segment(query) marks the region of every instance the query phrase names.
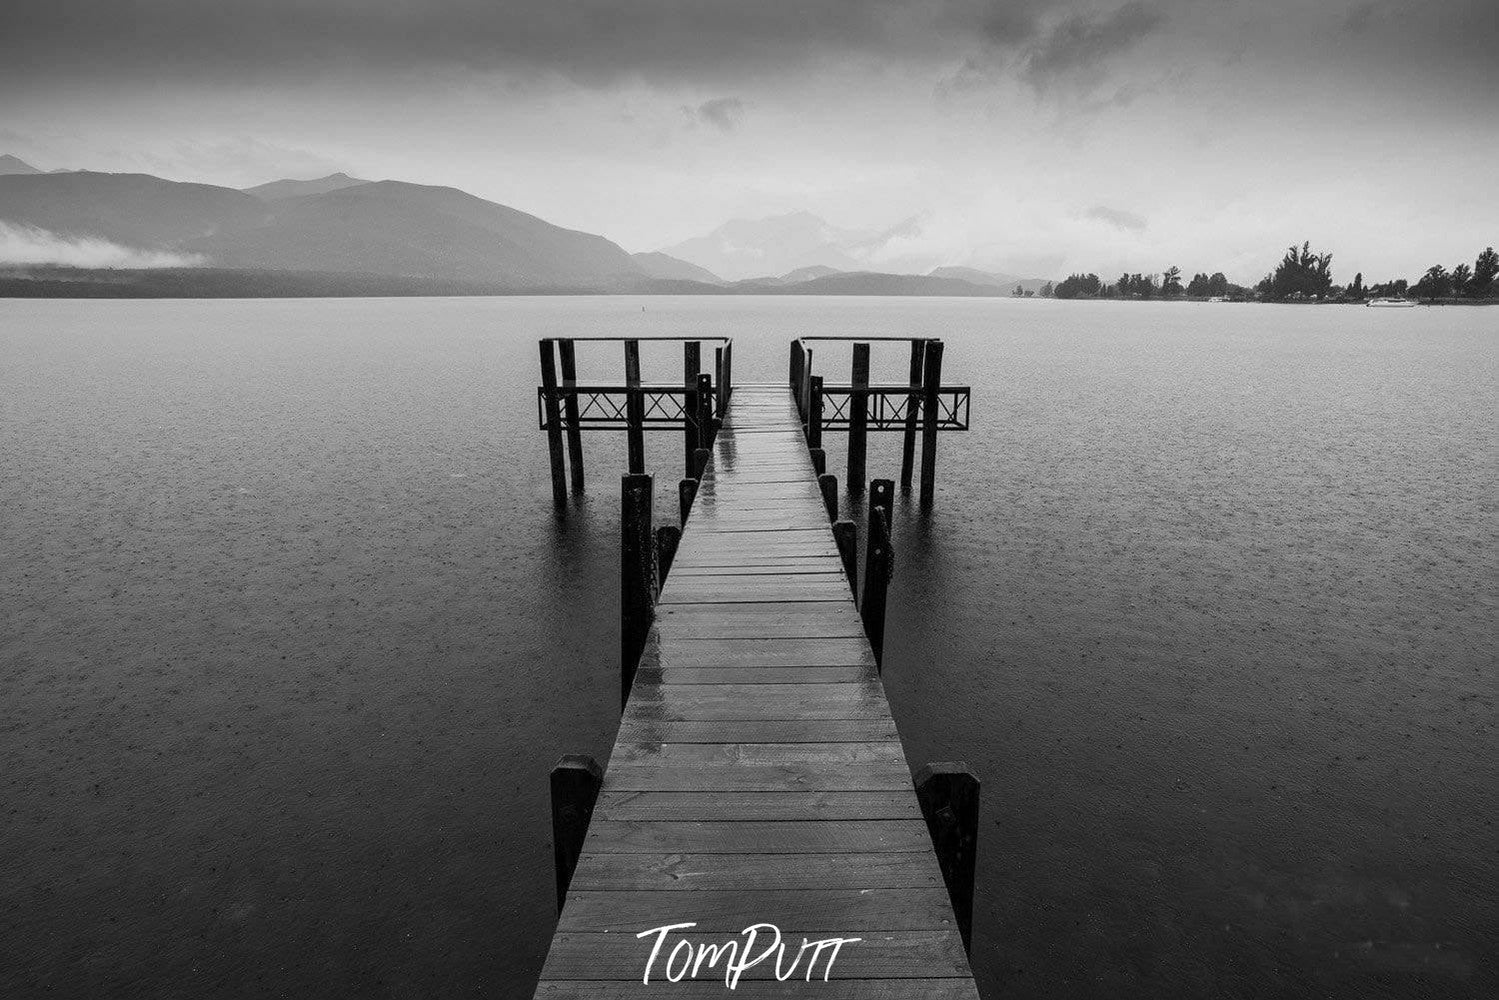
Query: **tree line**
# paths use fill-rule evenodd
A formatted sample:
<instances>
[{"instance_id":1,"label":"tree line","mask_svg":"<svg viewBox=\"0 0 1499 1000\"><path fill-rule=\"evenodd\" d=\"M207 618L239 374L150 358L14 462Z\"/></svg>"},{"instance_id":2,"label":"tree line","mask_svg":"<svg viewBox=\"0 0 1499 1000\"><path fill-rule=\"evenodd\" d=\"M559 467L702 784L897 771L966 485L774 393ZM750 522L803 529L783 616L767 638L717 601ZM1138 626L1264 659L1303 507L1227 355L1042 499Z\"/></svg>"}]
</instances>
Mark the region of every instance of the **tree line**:
<instances>
[{"instance_id":1,"label":"tree line","mask_svg":"<svg viewBox=\"0 0 1499 1000\"><path fill-rule=\"evenodd\" d=\"M1429 301L1448 299L1499 299L1499 256L1491 246L1479 253L1473 264L1459 263L1449 270L1444 265L1433 265L1414 284L1402 278L1367 286L1360 271L1346 287L1333 282L1331 253L1313 251L1308 240L1299 247L1291 245L1275 268L1252 288L1230 282L1222 272L1196 274L1184 284L1180 268L1174 266L1159 274L1123 273L1111 284L1092 273L1075 273L1056 283L1049 282L1036 294L1045 298L1070 299L1173 299L1178 298L1277 301L1330 301L1359 302L1375 297L1411 297ZM1030 295L1017 286L1015 296Z\"/></svg>"}]
</instances>

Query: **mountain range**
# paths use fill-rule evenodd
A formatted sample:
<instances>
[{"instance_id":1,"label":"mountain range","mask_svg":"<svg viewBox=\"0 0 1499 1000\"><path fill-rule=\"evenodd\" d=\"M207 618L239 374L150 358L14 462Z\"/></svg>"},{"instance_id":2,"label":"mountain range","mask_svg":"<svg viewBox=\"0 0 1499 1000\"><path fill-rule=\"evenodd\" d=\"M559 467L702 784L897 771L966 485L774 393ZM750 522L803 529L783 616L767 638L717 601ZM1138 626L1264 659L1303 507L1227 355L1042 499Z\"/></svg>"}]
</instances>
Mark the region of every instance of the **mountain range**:
<instances>
[{"instance_id":1,"label":"mountain range","mask_svg":"<svg viewBox=\"0 0 1499 1000\"><path fill-rule=\"evenodd\" d=\"M76 171L45 173L8 154L0 157L0 268L48 268L48 286L91 280L118 290L123 271L170 267L183 271L170 282L152 278L148 287L193 288L195 267L204 286L231 287L234 274L313 274L296 281L245 277L246 288L358 288L365 294L385 276L406 295L441 286L443 292L658 292L735 294L1008 294L1015 284L1008 276L941 268L931 276L885 274L863 265L869 249L888 237L838 230L807 212L750 222L736 219L707 236L658 252L632 254L602 236L562 228L527 213L451 188L389 180L369 181L340 173L309 180L280 180L241 190L135 174ZM26 275L11 272L6 294Z\"/></svg>"}]
</instances>

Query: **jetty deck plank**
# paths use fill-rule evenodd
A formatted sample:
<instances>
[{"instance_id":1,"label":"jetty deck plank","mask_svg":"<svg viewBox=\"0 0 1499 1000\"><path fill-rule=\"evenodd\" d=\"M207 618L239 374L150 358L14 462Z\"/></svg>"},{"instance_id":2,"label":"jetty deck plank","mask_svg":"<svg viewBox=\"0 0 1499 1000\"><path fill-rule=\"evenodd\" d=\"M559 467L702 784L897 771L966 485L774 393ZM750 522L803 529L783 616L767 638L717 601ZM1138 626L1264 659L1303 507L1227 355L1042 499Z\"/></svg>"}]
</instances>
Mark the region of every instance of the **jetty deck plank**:
<instances>
[{"instance_id":1,"label":"jetty deck plank","mask_svg":"<svg viewBox=\"0 0 1499 1000\"><path fill-rule=\"evenodd\" d=\"M696 923L669 940L721 946L752 924L776 924L791 962L804 938L858 937L840 950L826 983L821 963L809 983L801 972L779 983L771 961L746 970L736 992L749 997L976 999L977 993L913 787L911 775L833 536L793 404L785 387L740 385L714 447L660 600L569 892L535 997L541 1000L722 995L722 965L676 983L666 981L659 957L649 984L642 982L653 941L635 935L670 924Z\"/></svg>"}]
</instances>

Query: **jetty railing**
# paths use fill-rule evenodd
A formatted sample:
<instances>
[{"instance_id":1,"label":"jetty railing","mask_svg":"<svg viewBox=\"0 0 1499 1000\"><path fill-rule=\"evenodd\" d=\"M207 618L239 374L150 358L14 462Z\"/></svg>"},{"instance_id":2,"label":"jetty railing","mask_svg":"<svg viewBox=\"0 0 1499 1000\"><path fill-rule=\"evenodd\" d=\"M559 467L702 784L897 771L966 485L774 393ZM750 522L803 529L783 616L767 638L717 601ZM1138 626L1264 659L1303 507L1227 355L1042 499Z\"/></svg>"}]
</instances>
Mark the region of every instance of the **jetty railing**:
<instances>
[{"instance_id":1,"label":"jetty railing","mask_svg":"<svg viewBox=\"0 0 1499 1000\"><path fill-rule=\"evenodd\" d=\"M900 432L904 435L900 481L903 492L911 491L918 429L921 437L921 470L919 496L922 507L931 507L935 497L936 445L938 433L969 430L971 387L942 384L943 341L931 338L806 336L791 343L788 380L817 470L825 471L826 458L822 438L825 431L848 433L847 484L851 494L861 493L866 476L867 434L871 432ZM904 385L870 384L871 343L910 345L909 379ZM848 383L828 383L823 376L814 374L814 346L818 342L848 342L853 344L852 366Z\"/></svg>"},{"instance_id":2,"label":"jetty railing","mask_svg":"<svg viewBox=\"0 0 1499 1000\"><path fill-rule=\"evenodd\" d=\"M625 430L627 437L628 473L645 473L645 431L679 430L683 433L685 473L693 477L726 411L732 391L732 339L725 337L594 337L548 338L539 341L542 380L537 389L539 427L547 434L554 502L566 504L570 465L572 494L582 494L586 490L581 432ZM623 344L624 383L578 383L577 378L577 344ZM640 342L680 342L683 346L683 373L681 382L646 383L641 378ZM702 343L714 343L713 372L703 372Z\"/></svg>"}]
</instances>

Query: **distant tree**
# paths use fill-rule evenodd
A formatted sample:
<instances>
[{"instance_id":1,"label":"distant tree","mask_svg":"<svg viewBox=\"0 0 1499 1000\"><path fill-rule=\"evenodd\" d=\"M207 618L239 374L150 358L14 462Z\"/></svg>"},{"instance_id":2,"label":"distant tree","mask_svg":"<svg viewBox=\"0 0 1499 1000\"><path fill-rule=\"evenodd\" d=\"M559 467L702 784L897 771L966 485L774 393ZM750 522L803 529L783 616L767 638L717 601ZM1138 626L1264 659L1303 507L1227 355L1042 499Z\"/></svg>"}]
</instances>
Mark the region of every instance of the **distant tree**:
<instances>
[{"instance_id":1,"label":"distant tree","mask_svg":"<svg viewBox=\"0 0 1499 1000\"><path fill-rule=\"evenodd\" d=\"M1353 282L1348 290L1349 298L1360 299L1364 297L1363 277L1361 272L1357 272Z\"/></svg>"},{"instance_id":2,"label":"distant tree","mask_svg":"<svg viewBox=\"0 0 1499 1000\"><path fill-rule=\"evenodd\" d=\"M1487 297L1495 292L1495 277L1499 275L1499 256L1492 247L1488 247L1478 255L1468 285L1468 293L1471 297L1480 298Z\"/></svg>"},{"instance_id":3,"label":"distant tree","mask_svg":"<svg viewBox=\"0 0 1499 1000\"><path fill-rule=\"evenodd\" d=\"M1210 294L1207 290L1209 279L1208 275L1204 273L1195 273L1187 285L1184 293L1189 297L1197 298L1206 297Z\"/></svg>"},{"instance_id":4,"label":"distant tree","mask_svg":"<svg viewBox=\"0 0 1499 1000\"><path fill-rule=\"evenodd\" d=\"M1039 293L1040 297L1047 298L1052 298L1054 295L1054 287L1052 282L1048 281L1040 290Z\"/></svg>"},{"instance_id":5,"label":"distant tree","mask_svg":"<svg viewBox=\"0 0 1499 1000\"><path fill-rule=\"evenodd\" d=\"M1465 263L1459 263L1450 271L1451 294L1458 296L1467 295L1472 277L1472 269Z\"/></svg>"},{"instance_id":6,"label":"distant tree","mask_svg":"<svg viewBox=\"0 0 1499 1000\"><path fill-rule=\"evenodd\" d=\"M1410 290L1418 297L1428 299L1435 299L1443 297L1449 294L1452 286L1451 278L1443 265L1434 265L1427 270L1423 276Z\"/></svg>"},{"instance_id":7,"label":"distant tree","mask_svg":"<svg viewBox=\"0 0 1499 1000\"><path fill-rule=\"evenodd\" d=\"M1221 272L1216 272L1209 277L1207 292L1209 296L1224 296L1229 294L1230 290L1230 284L1225 275ZM1247 292L1247 288L1243 290Z\"/></svg>"},{"instance_id":8,"label":"distant tree","mask_svg":"<svg viewBox=\"0 0 1499 1000\"><path fill-rule=\"evenodd\" d=\"M1097 274L1071 274L1054 288L1055 297L1061 299L1070 299L1084 297L1098 297L1103 291L1103 287Z\"/></svg>"},{"instance_id":9,"label":"distant tree","mask_svg":"<svg viewBox=\"0 0 1499 1000\"><path fill-rule=\"evenodd\" d=\"M1258 289L1267 298L1273 301L1283 301L1295 298L1321 298L1329 292L1332 282L1330 268L1332 253L1317 254L1310 251L1309 240L1299 249L1293 245L1289 248L1277 268L1260 282Z\"/></svg>"},{"instance_id":10,"label":"distant tree","mask_svg":"<svg viewBox=\"0 0 1499 1000\"><path fill-rule=\"evenodd\" d=\"M1013 294L1012 292L1013 297L1023 297L1024 291L1021 285L1017 284L1014 289Z\"/></svg>"},{"instance_id":11,"label":"distant tree","mask_svg":"<svg viewBox=\"0 0 1499 1000\"><path fill-rule=\"evenodd\" d=\"M1160 287L1161 297L1173 298L1181 295L1183 291L1180 268L1173 265L1164 273Z\"/></svg>"}]
</instances>

